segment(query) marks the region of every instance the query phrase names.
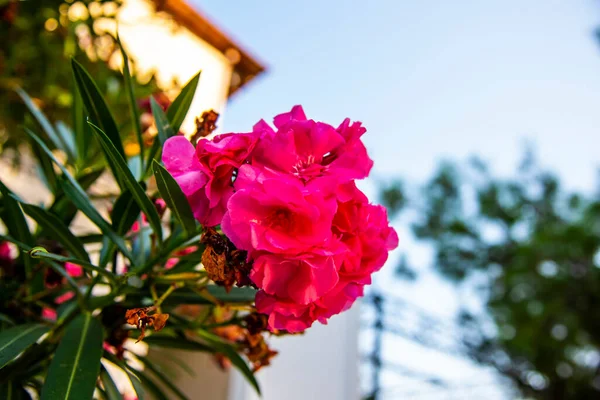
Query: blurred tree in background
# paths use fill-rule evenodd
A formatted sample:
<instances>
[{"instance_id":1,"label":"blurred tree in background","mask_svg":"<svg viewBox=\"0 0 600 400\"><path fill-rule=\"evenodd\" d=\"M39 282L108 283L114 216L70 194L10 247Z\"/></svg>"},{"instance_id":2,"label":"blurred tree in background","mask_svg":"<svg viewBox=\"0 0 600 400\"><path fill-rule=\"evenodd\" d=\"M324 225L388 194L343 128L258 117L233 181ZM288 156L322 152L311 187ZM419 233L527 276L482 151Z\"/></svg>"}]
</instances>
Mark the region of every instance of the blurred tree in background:
<instances>
[{"instance_id":1,"label":"blurred tree in background","mask_svg":"<svg viewBox=\"0 0 600 400\"><path fill-rule=\"evenodd\" d=\"M70 58L76 58L95 78L97 83L109 102L115 106L127 106L126 96L122 95L121 73L117 70L122 62L116 41L110 33L120 6L118 1L100 0L90 1L38 0L32 1L0 0L0 97L0 153L4 148L16 147L24 138L22 130L18 128L27 114L23 102L14 90L17 86L26 91L52 121L68 121L71 117L71 111L75 103ZM151 85L137 86L139 96L149 95L154 89ZM109 68L108 64L112 65L114 69Z\"/></svg>"},{"instance_id":2,"label":"blurred tree in background","mask_svg":"<svg viewBox=\"0 0 600 400\"><path fill-rule=\"evenodd\" d=\"M417 210L417 219L412 228L416 237L432 245L437 269L445 276L467 287L475 287L483 300L484 310L464 309L460 314L460 325L464 330L463 338L473 358L482 364L494 366L500 373L512 379L524 394L538 399L587 399L600 397L600 198L565 191L556 176L539 168L531 152L527 153L515 176L507 180L493 175L485 163L475 159L467 166L444 162L416 199L412 198L408 208ZM404 188L397 183L382 190L382 197L393 212L400 212L407 201Z\"/></svg>"}]
</instances>

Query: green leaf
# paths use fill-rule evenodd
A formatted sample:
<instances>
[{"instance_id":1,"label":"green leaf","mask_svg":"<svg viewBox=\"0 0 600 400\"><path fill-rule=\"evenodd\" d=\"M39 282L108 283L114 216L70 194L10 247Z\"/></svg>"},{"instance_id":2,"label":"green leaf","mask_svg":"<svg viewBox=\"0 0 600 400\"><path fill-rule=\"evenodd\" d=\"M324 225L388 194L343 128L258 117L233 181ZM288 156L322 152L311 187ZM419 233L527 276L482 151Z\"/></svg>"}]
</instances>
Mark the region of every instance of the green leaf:
<instances>
[{"instance_id":1,"label":"green leaf","mask_svg":"<svg viewBox=\"0 0 600 400\"><path fill-rule=\"evenodd\" d=\"M118 235L125 235L131 228L133 224L140 214L140 209L130 191L126 190L119 196L114 204L111 215L112 227ZM105 267L112 257L115 246L111 242L104 240L100 260L100 265Z\"/></svg>"},{"instance_id":2,"label":"green leaf","mask_svg":"<svg viewBox=\"0 0 600 400\"><path fill-rule=\"evenodd\" d=\"M0 383L0 399L5 400L21 400L30 399L30 397L27 393L17 382L10 382Z\"/></svg>"},{"instance_id":3,"label":"green leaf","mask_svg":"<svg viewBox=\"0 0 600 400\"><path fill-rule=\"evenodd\" d=\"M117 36L117 41L120 48L123 60L123 74L128 97L132 120L132 124L134 127L140 150L140 157L141 167L140 171L144 170L143 156L144 152L144 144L140 122L140 117L133 87L134 83L130 72L129 63L129 59L126 53L119 36Z\"/></svg>"},{"instance_id":4,"label":"green leaf","mask_svg":"<svg viewBox=\"0 0 600 400\"><path fill-rule=\"evenodd\" d=\"M100 378L106 393L108 400L122 400L123 398L112 378L106 369L105 369L103 365L100 374Z\"/></svg>"},{"instance_id":5,"label":"green leaf","mask_svg":"<svg viewBox=\"0 0 600 400\"><path fill-rule=\"evenodd\" d=\"M47 375L41 394L41 400L74 400L91 399L94 391L101 364L103 336L103 327L91 314L86 313L77 317L69 324L52 360Z\"/></svg>"},{"instance_id":6,"label":"green leaf","mask_svg":"<svg viewBox=\"0 0 600 400\"><path fill-rule=\"evenodd\" d=\"M215 285L210 285L206 287L210 294L219 300L226 303L239 303L254 302L257 290L249 287L232 287L229 293L226 291L224 287Z\"/></svg>"},{"instance_id":7,"label":"green leaf","mask_svg":"<svg viewBox=\"0 0 600 400\"><path fill-rule=\"evenodd\" d=\"M163 348L167 348L185 350L192 351L207 352L211 353L215 351L212 348L201 343L189 340L169 336L159 335L154 334L144 338L144 342L150 346L154 346Z\"/></svg>"},{"instance_id":8,"label":"green leaf","mask_svg":"<svg viewBox=\"0 0 600 400\"><path fill-rule=\"evenodd\" d=\"M146 168L143 178L144 179L148 178L152 173L152 169L151 167L154 160L160 161L161 152L162 146L161 140L155 138L155 139L148 153Z\"/></svg>"},{"instance_id":9,"label":"green leaf","mask_svg":"<svg viewBox=\"0 0 600 400\"><path fill-rule=\"evenodd\" d=\"M75 144L77 157L77 165L80 167L85 166L88 161L88 157L91 134L91 130L86 121L85 108L81 96L76 88L76 83L74 80L73 101L73 128L75 135Z\"/></svg>"},{"instance_id":10,"label":"green leaf","mask_svg":"<svg viewBox=\"0 0 600 400\"><path fill-rule=\"evenodd\" d=\"M114 163L117 173L124 184L129 190L141 209L145 214L156 235L161 242L162 240L162 230L160 218L155 206L146 194L142 187L135 179L128 168L124 158L119 155L106 134L98 127L91 123L90 124L98 137L107 157Z\"/></svg>"},{"instance_id":11,"label":"green leaf","mask_svg":"<svg viewBox=\"0 0 600 400\"><path fill-rule=\"evenodd\" d=\"M158 132L158 137L163 145L166 140L171 137L175 135L176 133L171 126L169 121L167 117L161 107L152 96L150 100L152 114L153 114Z\"/></svg>"},{"instance_id":12,"label":"green leaf","mask_svg":"<svg viewBox=\"0 0 600 400\"><path fill-rule=\"evenodd\" d=\"M49 331L48 327L38 324L26 324L24 325L18 325L9 329L0 332L0 368L3 367L37 341L41 336Z\"/></svg>"},{"instance_id":13,"label":"green leaf","mask_svg":"<svg viewBox=\"0 0 600 400\"><path fill-rule=\"evenodd\" d=\"M206 341L218 352L226 356L232 363L245 377L254 388L259 395L261 394L260 389L253 372L249 367L247 362L242 358L231 344L225 342L219 337L209 332L202 330L197 330L196 332L200 337Z\"/></svg>"},{"instance_id":14,"label":"green leaf","mask_svg":"<svg viewBox=\"0 0 600 400\"><path fill-rule=\"evenodd\" d=\"M167 117L174 132L178 133L181 126L187 114L197 88L201 72L198 72L183 88L180 93L167 110Z\"/></svg>"},{"instance_id":15,"label":"green leaf","mask_svg":"<svg viewBox=\"0 0 600 400\"><path fill-rule=\"evenodd\" d=\"M54 214L60 217L63 222L66 226L69 226L76 214L78 210L77 208L67 196L66 196L59 184L59 191L56 195L55 199L49 211ZM87 173L79 177L77 181L82 189L85 191L103 174L105 168L100 168Z\"/></svg>"},{"instance_id":16,"label":"green leaf","mask_svg":"<svg viewBox=\"0 0 600 400\"><path fill-rule=\"evenodd\" d=\"M61 220L44 209L30 204L20 203L23 210L36 221L46 234L50 234L52 238L57 240L70 252L73 257L83 260L89 263L90 261L89 256L83 245L73 233L63 224Z\"/></svg>"},{"instance_id":17,"label":"green leaf","mask_svg":"<svg viewBox=\"0 0 600 400\"><path fill-rule=\"evenodd\" d=\"M61 140L66 146L65 150L70 160L76 160L77 149L76 149L74 132L62 121L56 121L56 128L58 133L61 138Z\"/></svg>"},{"instance_id":18,"label":"green leaf","mask_svg":"<svg viewBox=\"0 0 600 400\"><path fill-rule=\"evenodd\" d=\"M36 143L32 141L31 146L33 152L35 156L39 163L39 169L41 170L43 179L50 192L56 195L58 189L58 185L57 178L52 162L48 156L42 151Z\"/></svg>"},{"instance_id":19,"label":"green leaf","mask_svg":"<svg viewBox=\"0 0 600 400\"><path fill-rule=\"evenodd\" d=\"M23 101L31 113L35 118L43 129L46 134L55 147L66 152L66 144L62 141L60 137L50 122L47 118L32 100L26 92L20 88L15 88L16 91Z\"/></svg>"},{"instance_id":20,"label":"green leaf","mask_svg":"<svg viewBox=\"0 0 600 400\"><path fill-rule=\"evenodd\" d=\"M183 400L188 400L187 396L180 391L175 384L173 384L172 380L166 376L164 374L160 367L151 362L148 358L140 355L135 356L143 363L146 368L152 372L154 376L155 376L169 389L179 398Z\"/></svg>"},{"instance_id":21,"label":"green leaf","mask_svg":"<svg viewBox=\"0 0 600 400\"><path fill-rule=\"evenodd\" d=\"M124 159L126 158L124 150L117 126L105 100L101 94L99 89L87 71L76 61L72 58L72 67L77 87L89 116L89 120L103 131L112 143L117 153ZM117 175L116 167L107 156L108 163L118 183L122 188L122 183L118 174Z\"/></svg>"},{"instance_id":22,"label":"green leaf","mask_svg":"<svg viewBox=\"0 0 600 400\"><path fill-rule=\"evenodd\" d=\"M196 232L196 222L190 206L188 200L175 180L168 171L157 162L153 160L153 168L158 190L168 206L173 212L177 219L187 232L188 236L193 236Z\"/></svg>"},{"instance_id":23,"label":"green leaf","mask_svg":"<svg viewBox=\"0 0 600 400\"><path fill-rule=\"evenodd\" d=\"M18 203L12 196L12 192L0 180L0 192L3 196L3 201L4 209L2 219L5 224L8 231L14 238L29 245L33 244L33 238L30 231L23 213ZM23 259L26 274L29 278L32 272L32 264L30 258L24 254ZM39 280L34 288L34 293L42 289Z\"/></svg>"},{"instance_id":24,"label":"green leaf","mask_svg":"<svg viewBox=\"0 0 600 400\"><path fill-rule=\"evenodd\" d=\"M112 285L116 285L117 283L115 276L109 271L103 268L94 265L87 261L71 257L65 257L57 254L51 253L42 247L37 246L31 249L29 253L32 258L40 258L48 260L57 261L62 263L69 262L81 266L83 269L95 272L105 277L110 281Z\"/></svg>"},{"instance_id":25,"label":"green leaf","mask_svg":"<svg viewBox=\"0 0 600 400\"><path fill-rule=\"evenodd\" d=\"M137 370L132 368L132 369L145 387L150 391L157 400L169 400L169 399L162 390L158 387L156 383L146 375L143 371Z\"/></svg>"},{"instance_id":26,"label":"green leaf","mask_svg":"<svg viewBox=\"0 0 600 400\"><path fill-rule=\"evenodd\" d=\"M99 213L77 181L73 178L62 164L56 159L52 153L41 140L32 132L26 129L26 132L39 144L42 149L63 172L62 178L60 180L61 186L66 195L77 207L80 210L95 224L99 227L102 232L112 240L126 257L131 260L132 258L131 254L122 238L116 234L109 224Z\"/></svg>"},{"instance_id":27,"label":"green leaf","mask_svg":"<svg viewBox=\"0 0 600 400\"><path fill-rule=\"evenodd\" d=\"M127 373L129 379L136 393L139 400L144 400L144 391L141 384L140 380L137 375L137 371L132 368L127 364L117 358L112 354L104 351L104 357L117 366L122 370Z\"/></svg>"}]
</instances>

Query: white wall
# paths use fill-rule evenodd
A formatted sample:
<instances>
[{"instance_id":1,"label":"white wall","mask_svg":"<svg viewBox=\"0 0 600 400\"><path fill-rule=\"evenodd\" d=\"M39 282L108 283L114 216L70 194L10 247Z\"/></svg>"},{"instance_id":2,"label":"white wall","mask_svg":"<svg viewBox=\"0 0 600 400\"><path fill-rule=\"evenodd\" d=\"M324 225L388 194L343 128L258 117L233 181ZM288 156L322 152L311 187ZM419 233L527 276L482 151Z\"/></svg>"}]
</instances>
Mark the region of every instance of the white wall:
<instances>
[{"instance_id":1,"label":"white wall","mask_svg":"<svg viewBox=\"0 0 600 400\"><path fill-rule=\"evenodd\" d=\"M358 356L359 307L356 303L352 309L340 315L332 317L327 326L316 323L302 335L291 336L278 338L274 337L269 340L270 345L280 353L272 360L272 365L264 368L257 374L263 395L262 400L359 400ZM260 399L237 371L231 373L229 400L256 400Z\"/></svg>"}]
</instances>

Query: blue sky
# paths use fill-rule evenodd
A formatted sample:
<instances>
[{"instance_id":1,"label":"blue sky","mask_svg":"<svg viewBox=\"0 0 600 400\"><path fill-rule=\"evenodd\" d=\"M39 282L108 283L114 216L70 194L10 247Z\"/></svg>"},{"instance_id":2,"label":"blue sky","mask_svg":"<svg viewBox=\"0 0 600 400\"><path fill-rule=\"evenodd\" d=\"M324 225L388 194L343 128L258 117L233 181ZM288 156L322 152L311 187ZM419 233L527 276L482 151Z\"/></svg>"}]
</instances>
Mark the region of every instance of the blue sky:
<instances>
[{"instance_id":1,"label":"blue sky","mask_svg":"<svg viewBox=\"0 0 600 400\"><path fill-rule=\"evenodd\" d=\"M600 24L600 2L592 0L560 0L418 1L310 1L294 2L277 0L239 1L195 0L195 4L268 66L270 71L232 99L225 116L225 131L245 131L261 118L267 119L295 104L302 104L309 117L336 124L346 117L362 121L368 130L365 140L371 156L375 161L374 177L388 180L397 176L417 184L429 176L441 159L464 159L472 153L491 161L496 172L507 174L513 172L526 140L534 144L542 164L558 172L568 187L587 190L595 189L600 139L600 46L594 39L594 31ZM397 221L402 251L408 252L412 263L418 266L420 278L415 284L387 283L391 268L381 272L378 281L380 285L435 313L451 316L464 297L430 270L430 251L413 241L404 221ZM425 352L405 343L403 353L411 365L417 367ZM429 372L452 375L452 361L441 361L439 370ZM372 196L375 192L372 181L363 186ZM462 373L462 366L453 372Z\"/></svg>"}]
</instances>

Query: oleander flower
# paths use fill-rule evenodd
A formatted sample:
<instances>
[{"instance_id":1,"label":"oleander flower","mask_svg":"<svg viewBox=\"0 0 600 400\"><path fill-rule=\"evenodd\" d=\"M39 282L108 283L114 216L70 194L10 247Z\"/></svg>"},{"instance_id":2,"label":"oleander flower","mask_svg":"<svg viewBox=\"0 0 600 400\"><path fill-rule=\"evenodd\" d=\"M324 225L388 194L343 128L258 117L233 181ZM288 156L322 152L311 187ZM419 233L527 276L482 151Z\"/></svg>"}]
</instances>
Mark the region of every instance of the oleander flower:
<instances>
[{"instance_id":1,"label":"oleander flower","mask_svg":"<svg viewBox=\"0 0 600 400\"><path fill-rule=\"evenodd\" d=\"M305 305L317 300L328 292L337 284L339 279L333 254L326 255L313 253L307 253L291 256L266 253L255 258L253 268L249 278L266 293L280 298L289 299L298 304Z\"/></svg>"},{"instance_id":2,"label":"oleander flower","mask_svg":"<svg viewBox=\"0 0 600 400\"><path fill-rule=\"evenodd\" d=\"M228 210L223 219L221 227L226 236L240 249L253 253L259 251L294 254L305 252L330 240L332 219L336 209L335 198L322 196L319 192L306 192L295 180L285 176L274 178L268 178L239 190L230 198L227 206ZM239 173L244 174L243 167Z\"/></svg>"},{"instance_id":3,"label":"oleander flower","mask_svg":"<svg viewBox=\"0 0 600 400\"><path fill-rule=\"evenodd\" d=\"M380 269L385 264L389 252L398 246L398 236L395 230L389 226L386 209L381 206L369 204L364 201L362 195L357 198L338 204L338 209L333 221L333 232L348 248L344 261L341 265L340 274L344 279L363 284L370 284L372 274Z\"/></svg>"},{"instance_id":4,"label":"oleander flower","mask_svg":"<svg viewBox=\"0 0 600 400\"><path fill-rule=\"evenodd\" d=\"M243 164L255 145L257 136L251 132L250 134L225 134L216 136L212 140L206 139L199 140L196 150L184 136L177 136L170 138L165 142L162 159L165 166L181 187L189 202L196 218L205 226L214 226L219 225L227 209L227 202L233 193L233 181L235 170Z\"/></svg>"},{"instance_id":5,"label":"oleander flower","mask_svg":"<svg viewBox=\"0 0 600 400\"><path fill-rule=\"evenodd\" d=\"M252 155L251 164L269 171L291 175L305 183L311 182L335 193L337 185L366 177L373 165L359 137L366 131L359 122L350 125L350 120L345 120L337 130L328 124L307 119L301 106L295 106L290 112L278 115L274 118L275 132L263 121L259 122L254 129L264 133Z\"/></svg>"}]
</instances>

